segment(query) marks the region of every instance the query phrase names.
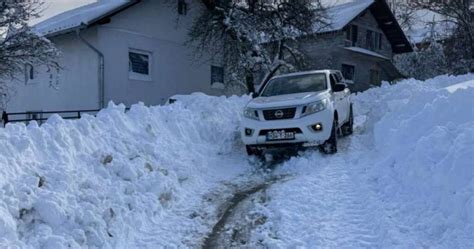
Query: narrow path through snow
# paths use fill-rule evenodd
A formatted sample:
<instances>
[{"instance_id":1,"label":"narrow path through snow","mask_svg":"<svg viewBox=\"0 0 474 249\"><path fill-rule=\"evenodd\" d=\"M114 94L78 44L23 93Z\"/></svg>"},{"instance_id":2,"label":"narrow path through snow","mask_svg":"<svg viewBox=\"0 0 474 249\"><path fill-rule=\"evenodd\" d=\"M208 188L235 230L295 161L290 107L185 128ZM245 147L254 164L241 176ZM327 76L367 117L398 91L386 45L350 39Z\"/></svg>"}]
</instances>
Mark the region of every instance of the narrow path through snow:
<instances>
[{"instance_id":1,"label":"narrow path through snow","mask_svg":"<svg viewBox=\"0 0 474 249\"><path fill-rule=\"evenodd\" d=\"M241 189L234 194L233 198L224 204L223 212L204 244L203 248L217 248L266 247L270 245L269 240L279 240L279 236L315 241L319 244L330 247L370 247L378 245L381 238L379 227L379 222L375 216L377 208L373 206L368 187L360 177L360 171L349 166L358 160L357 146L362 146L359 136L355 138L357 143L351 145L352 137L340 138L340 150L338 154L326 156L314 151L305 152L303 156L276 161L270 164L270 169L265 176L268 180ZM312 162L310 168L303 169L305 173L280 170L281 167L292 167L293 161L308 160ZM276 214L267 207L270 200L272 205L291 207L287 213L284 208L279 210L285 213ZM286 224L275 224L277 215L284 220L291 220L292 227L285 227ZM282 178L284 172L291 172L292 177ZM356 128L359 133L363 130L363 124ZM277 233L275 225L279 225ZM295 241L294 246L300 245Z\"/></svg>"},{"instance_id":2,"label":"narrow path through snow","mask_svg":"<svg viewBox=\"0 0 474 249\"><path fill-rule=\"evenodd\" d=\"M254 217L249 220L248 213L252 208L252 202L258 197L260 201L265 200L265 191L274 184L283 182L289 179L290 175L278 174L273 173L276 168L290 158L289 155L271 156L267 155L263 162L259 161L254 161L256 169L254 173L250 177L250 181L238 186L230 198L220 204L218 218L217 222L213 225L212 229L203 242L202 248L220 248L224 247L228 248L234 246L239 247L248 243L249 241L254 221L257 223L264 222L265 217Z\"/></svg>"}]
</instances>

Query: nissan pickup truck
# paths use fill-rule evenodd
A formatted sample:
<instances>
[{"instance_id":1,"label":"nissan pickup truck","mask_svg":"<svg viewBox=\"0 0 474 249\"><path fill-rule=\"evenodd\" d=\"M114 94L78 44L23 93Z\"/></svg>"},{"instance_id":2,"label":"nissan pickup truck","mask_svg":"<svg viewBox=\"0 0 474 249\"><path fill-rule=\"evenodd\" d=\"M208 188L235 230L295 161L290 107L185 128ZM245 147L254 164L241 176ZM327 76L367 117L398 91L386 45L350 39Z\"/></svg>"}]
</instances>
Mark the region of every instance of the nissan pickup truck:
<instances>
[{"instance_id":1,"label":"nissan pickup truck","mask_svg":"<svg viewBox=\"0 0 474 249\"><path fill-rule=\"evenodd\" d=\"M353 133L353 108L350 96L350 91L345 84L341 72L334 70L319 70L287 74L276 76L263 83L258 92L253 95L253 99L245 106L241 123L241 136L249 155L261 155L268 150L277 150L283 148L300 148L315 147L325 154L333 154L337 152L337 144L338 136L346 136Z\"/></svg>"}]
</instances>

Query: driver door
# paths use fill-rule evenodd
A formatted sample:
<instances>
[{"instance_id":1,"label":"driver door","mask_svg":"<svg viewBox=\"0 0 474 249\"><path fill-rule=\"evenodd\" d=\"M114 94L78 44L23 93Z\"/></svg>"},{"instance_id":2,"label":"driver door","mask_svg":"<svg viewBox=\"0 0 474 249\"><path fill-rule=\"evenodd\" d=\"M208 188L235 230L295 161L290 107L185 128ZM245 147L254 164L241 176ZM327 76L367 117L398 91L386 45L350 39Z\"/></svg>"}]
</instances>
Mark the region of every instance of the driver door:
<instances>
[{"instance_id":1,"label":"driver door","mask_svg":"<svg viewBox=\"0 0 474 249\"><path fill-rule=\"evenodd\" d=\"M335 104L338 113L339 119L339 125L341 125L345 122L348 117L349 111L349 105L348 100L349 96L347 95L347 91L343 91L337 92L333 91ZM345 83L341 82L335 74L331 74L330 76L331 84L332 86L336 84L343 84Z\"/></svg>"}]
</instances>

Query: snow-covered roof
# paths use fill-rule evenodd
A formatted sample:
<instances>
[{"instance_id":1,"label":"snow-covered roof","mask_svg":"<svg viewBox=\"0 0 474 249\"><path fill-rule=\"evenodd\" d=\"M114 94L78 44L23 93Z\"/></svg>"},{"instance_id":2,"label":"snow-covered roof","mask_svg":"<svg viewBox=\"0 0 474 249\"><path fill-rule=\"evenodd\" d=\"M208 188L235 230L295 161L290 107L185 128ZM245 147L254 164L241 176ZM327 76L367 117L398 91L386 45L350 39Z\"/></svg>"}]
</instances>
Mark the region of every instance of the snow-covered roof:
<instances>
[{"instance_id":1,"label":"snow-covered roof","mask_svg":"<svg viewBox=\"0 0 474 249\"><path fill-rule=\"evenodd\" d=\"M345 47L344 49L359 53L376 57L383 59L390 60L389 58L373 51L359 47Z\"/></svg>"},{"instance_id":2,"label":"snow-covered roof","mask_svg":"<svg viewBox=\"0 0 474 249\"><path fill-rule=\"evenodd\" d=\"M355 0L345 3L327 7L327 14L329 19L330 25L323 27L315 26L315 32L327 32L340 30L342 29L353 20L360 14L367 9L373 4L375 0Z\"/></svg>"},{"instance_id":3,"label":"snow-covered roof","mask_svg":"<svg viewBox=\"0 0 474 249\"><path fill-rule=\"evenodd\" d=\"M99 0L98 2L80 7L72 10L61 13L35 25L34 28L39 34L46 36L53 36L57 34L69 31L83 25L89 25L100 19L128 6L135 1L131 0Z\"/></svg>"},{"instance_id":4,"label":"snow-covered roof","mask_svg":"<svg viewBox=\"0 0 474 249\"><path fill-rule=\"evenodd\" d=\"M404 53L413 51L411 45L387 3L383 0L341 0L345 3L337 3L330 6L326 6L329 25L322 26L318 24L314 26L314 33L324 33L342 30L360 15L366 11L370 11L392 46L393 53ZM338 0L331 0L334 2Z\"/></svg>"}]
</instances>

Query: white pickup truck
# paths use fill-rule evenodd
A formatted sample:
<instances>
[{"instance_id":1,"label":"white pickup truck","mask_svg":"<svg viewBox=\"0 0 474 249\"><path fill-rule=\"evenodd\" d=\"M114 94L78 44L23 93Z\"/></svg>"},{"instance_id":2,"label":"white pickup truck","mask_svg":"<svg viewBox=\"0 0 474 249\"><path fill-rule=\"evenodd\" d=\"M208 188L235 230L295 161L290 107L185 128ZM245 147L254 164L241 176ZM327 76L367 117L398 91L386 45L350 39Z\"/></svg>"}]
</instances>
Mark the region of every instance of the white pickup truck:
<instances>
[{"instance_id":1,"label":"white pickup truck","mask_svg":"<svg viewBox=\"0 0 474 249\"><path fill-rule=\"evenodd\" d=\"M317 70L276 76L263 83L258 93L254 94L253 98L246 106L244 110L244 116L241 123L241 136L249 155L261 155L264 151L288 147L292 148L313 147L318 146L323 153L332 154L337 152L337 141L338 135L350 135L353 131L353 110L350 95L350 91L345 84L341 72L333 70Z\"/></svg>"}]
</instances>

